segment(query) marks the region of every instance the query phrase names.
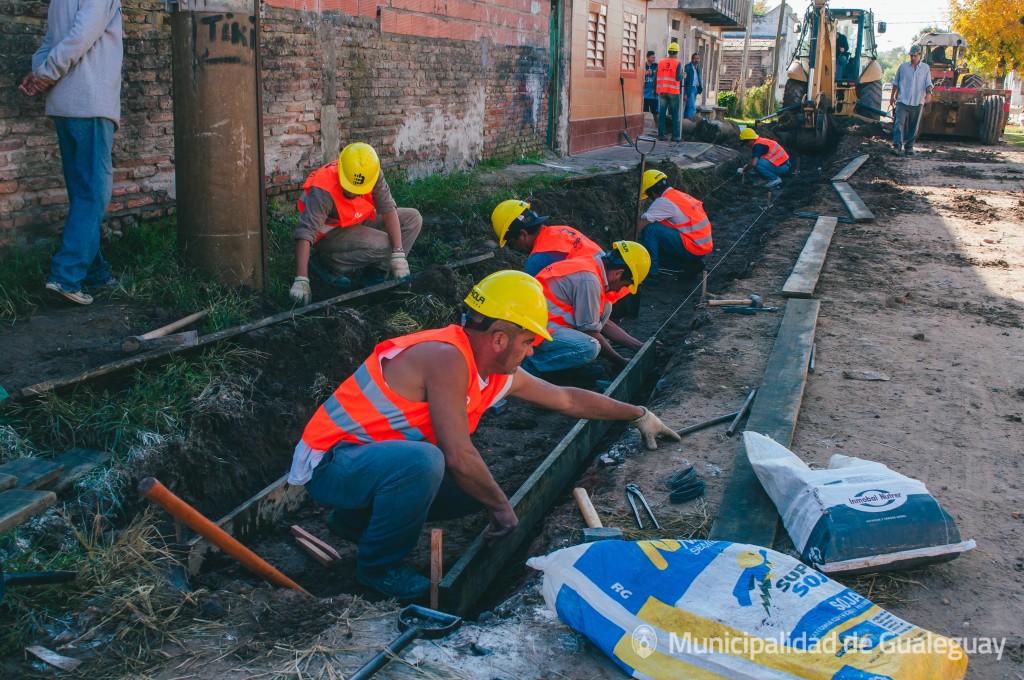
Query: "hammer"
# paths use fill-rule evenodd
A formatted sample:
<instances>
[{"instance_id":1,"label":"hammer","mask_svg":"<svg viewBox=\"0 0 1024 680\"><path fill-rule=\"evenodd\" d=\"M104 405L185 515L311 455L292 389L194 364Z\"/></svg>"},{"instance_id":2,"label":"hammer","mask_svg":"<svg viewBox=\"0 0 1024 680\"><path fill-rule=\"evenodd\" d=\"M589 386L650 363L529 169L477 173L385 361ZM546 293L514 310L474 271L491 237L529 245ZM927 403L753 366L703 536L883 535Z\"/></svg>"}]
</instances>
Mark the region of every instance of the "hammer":
<instances>
[{"instance_id":1,"label":"hammer","mask_svg":"<svg viewBox=\"0 0 1024 680\"><path fill-rule=\"evenodd\" d=\"M198 334L195 330L169 335L174 331L189 325L205 317L209 312L205 310L193 314L142 335L126 337L121 344L122 352L132 354L144 349L148 350L169 347L183 346L187 347L196 345L198 341Z\"/></svg>"},{"instance_id":2,"label":"hammer","mask_svg":"<svg viewBox=\"0 0 1024 680\"><path fill-rule=\"evenodd\" d=\"M588 543L603 540L623 540L623 534L620 528L604 528L585 488L576 487L573 491L573 495L588 528L583 531L583 542Z\"/></svg>"},{"instance_id":3,"label":"hammer","mask_svg":"<svg viewBox=\"0 0 1024 680\"><path fill-rule=\"evenodd\" d=\"M751 294L748 300L736 300L732 299L728 300L708 300L708 306L726 306L745 305L754 308L763 308L763 302L760 296L755 294Z\"/></svg>"}]
</instances>

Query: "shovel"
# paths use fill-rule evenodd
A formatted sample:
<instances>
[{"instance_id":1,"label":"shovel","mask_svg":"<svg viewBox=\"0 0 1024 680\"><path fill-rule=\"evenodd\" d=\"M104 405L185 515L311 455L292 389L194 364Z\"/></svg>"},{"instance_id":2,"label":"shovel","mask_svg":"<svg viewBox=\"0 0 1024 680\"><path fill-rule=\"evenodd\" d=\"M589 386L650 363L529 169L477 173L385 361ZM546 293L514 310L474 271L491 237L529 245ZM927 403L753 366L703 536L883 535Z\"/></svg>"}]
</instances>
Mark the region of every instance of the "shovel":
<instances>
[{"instance_id":1,"label":"shovel","mask_svg":"<svg viewBox=\"0 0 1024 680\"><path fill-rule=\"evenodd\" d=\"M410 605L401 611L398 618L399 629L403 632L371 660L351 676L348 680L365 680L371 677L417 638L438 639L445 637L459 628L462 623L462 618L417 605Z\"/></svg>"},{"instance_id":2,"label":"shovel","mask_svg":"<svg viewBox=\"0 0 1024 680\"><path fill-rule=\"evenodd\" d=\"M64 571L29 573L4 573L2 564L0 564L0 603L4 602L7 586L43 585L72 582L77 576L77 572Z\"/></svg>"}]
</instances>

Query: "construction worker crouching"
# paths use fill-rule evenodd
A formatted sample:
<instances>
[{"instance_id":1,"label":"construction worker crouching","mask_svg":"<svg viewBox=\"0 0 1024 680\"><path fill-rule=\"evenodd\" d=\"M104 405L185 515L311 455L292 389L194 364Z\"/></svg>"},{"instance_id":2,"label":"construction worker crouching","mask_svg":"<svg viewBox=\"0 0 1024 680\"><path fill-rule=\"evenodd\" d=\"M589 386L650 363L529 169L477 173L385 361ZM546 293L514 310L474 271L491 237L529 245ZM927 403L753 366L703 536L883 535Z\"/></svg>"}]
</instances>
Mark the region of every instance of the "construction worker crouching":
<instances>
[{"instance_id":1,"label":"construction worker crouching","mask_svg":"<svg viewBox=\"0 0 1024 680\"><path fill-rule=\"evenodd\" d=\"M512 532L519 523L515 512L470 439L484 411L505 397L515 397L573 418L628 420L639 430L648 448L656 448L656 436L663 435L678 441L679 437L650 411L585 390L555 386L519 370L520 362L531 355L537 339L549 339L547 309L540 283L521 271L500 271L478 283L464 302L470 307L463 324L415 333L380 343L356 372L316 411L296 447L288 482L305 485L315 502L333 509L327 525L342 537L359 543L356 579L388 596L407 601L425 596L430 582L403 562L416 545L425 521L455 518L486 508L490 521L487 538L494 541Z\"/></svg>"},{"instance_id":2,"label":"construction worker crouching","mask_svg":"<svg viewBox=\"0 0 1024 680\"><path fill-rule=\"evenodd\" d=\"M755 169L766 181L766 188L773 188L781 185L781 176L787 174L790 169L789 155L779 143L770 139L759 137L752 128L746 127L740 133L740 140L746 144L751 151L751 159L747 164L737 170L737 174L745 174L748 170Z\"/></svg>"},{"instance_id":3,"label":"construction worker crouching","mask_svg":"<svg viewBox=\"0 0 1024 680\"><path fill-rule=\"evenodd\" d=\"M422 227L422 217L416 209L398 207L380 170L380 160L369 144L358 142L347 145L341 152L338 161L330 163L313 172L303 185L303 193L298 202L300 217L295 231L296 245L296 276L290 291L291 300L302 306L310 302L309 268L329 285L342 290L351 289L355 276L360 276L364 286L382 282L389 272L393 278L404 278L410 274L406 253L411 249Z\"/></svg>"},{"instance_id":4,"label":"construction worker crouching","mask_svg":"<svg viewBox=\"0 0 1024 680\"><path fill-rule=\"evenodd\" d=\"M536 276L543 287L548 309L548 329L552 337L539 345L523 365L525 369L535 374L578 369L595 360L600 354L621 367L629 362L612 347L611 341L635 351L644 345L610 320L613 303L628 293L634 293L647 276L652 261L646 249L638 243L630 241L613 242L612 252L564 260L548 266Z\"/></svg>"},{"instance_id":5,"label":"construction worker crouching","mask_svg":"<svg viewBox=\"0 0 1024 680\"><path fill-rule=\"evenodd\" d=\"M581 256L592 256L603 251L601 247L577 230L563 225L545 225L548 216L540 216L530 209L530 203L513 199L504 201L496 206L491 215L492 226L501 247L507 245L516 251L529 255L523 268L526 273L534 276L550 264L569 258Z\"/></svg>"},{"instance_id":6,"label":"construction worker crouching","mask_svg":"<svg viewBox=\"0 0 1024 680\"><path fill-rule=\"evenodd\" d=\"M640 243L650 252L651 266L649 282L655 285L658 281L659 265L662 260L680 270L680 280L686 280L702 273L705 267L704 256L713 251L713 245L710 222L701 202L690 195L669 186L667 175L658 169L645 170L642 180L642 200L651 197L655 199L639 220Z\"/></svg>"}]
</instances>

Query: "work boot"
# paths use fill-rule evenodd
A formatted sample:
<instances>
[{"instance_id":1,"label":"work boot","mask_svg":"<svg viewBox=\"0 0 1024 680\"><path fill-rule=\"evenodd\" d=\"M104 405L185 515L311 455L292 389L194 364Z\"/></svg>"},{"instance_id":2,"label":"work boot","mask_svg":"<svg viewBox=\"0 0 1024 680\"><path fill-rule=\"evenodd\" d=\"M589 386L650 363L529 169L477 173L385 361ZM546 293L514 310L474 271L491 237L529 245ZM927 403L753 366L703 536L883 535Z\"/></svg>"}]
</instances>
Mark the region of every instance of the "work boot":
<instances>
[{"instance_id":1,"label":"work boot","mask_svg":"<svg viewBox=\"0 0 1024 680\"><path fill-rule=\"evenodd\" d=\"M894 146L890 153L895 156L900 156L901 152L899 148Z\"/></svg>"},{"instance_id":2,"label":"work boot","mask_svg":"<svg viewBox=\"0 0 1024 680\"><path fill-rule=\"evenodd\" d=\"M765 187L769 189L775 188L781 186L782 182L780 178L776 178L766 183Z\"/></svg>"},{"instance_id":3,"label":"work boot","mask_svg":"<svg viewBox=\"0 0 1024 680\"><path fill-rule=\"evenodd\" d=\"M361 275L362 287L368 287L384 283L387 279L387 273L374 264L363 268Z\"/></svg>"},{"instance_id":4,"label":"work boot","mask_svg":"<svg viewBox=\"0 0 1024 680\"><path fill-rule=\"evenodd\" d=\"M905 155L908 156L912 156L916 155L917 152L911 147L907 147L905 151Z\"/></svg>"},{"instance_id":5,"label":"work boot","mask_svg":"<svg viewBox=\"0 0 1024 680\"><path fill-rule=\"evenodd\" d=\"M372 588L385 595L403 602L410 602L424 598L429 594L430 580L403 564L399 564L385 569L368 572L357 569L357 582Z\"/></svg>"},{"instance_id":6,"label":"work boot","mask_svg":"<svg viewBox=\"0 0 1024 680\"><path fill-rule=\"evenodd\" d=\"M308 263L309 269L323 282L339 290L344 291L350 290L353 286L352 281L347 277L339 273L335 273L321 263L315 253L311 253Z\"/></svg>"},{"instance_id":7,"label":"work boot","mask_svg":"<svg viewBox=\"0 0 1024 680\"><path fill-rule=\"evenodd\" d=\"M46 282L45 289L55 295L69 302L80 305L90 305L93 301L93 297L81 290L70 290L66 288L61 284L56 282Z\"/></svg>"}]
</instances>

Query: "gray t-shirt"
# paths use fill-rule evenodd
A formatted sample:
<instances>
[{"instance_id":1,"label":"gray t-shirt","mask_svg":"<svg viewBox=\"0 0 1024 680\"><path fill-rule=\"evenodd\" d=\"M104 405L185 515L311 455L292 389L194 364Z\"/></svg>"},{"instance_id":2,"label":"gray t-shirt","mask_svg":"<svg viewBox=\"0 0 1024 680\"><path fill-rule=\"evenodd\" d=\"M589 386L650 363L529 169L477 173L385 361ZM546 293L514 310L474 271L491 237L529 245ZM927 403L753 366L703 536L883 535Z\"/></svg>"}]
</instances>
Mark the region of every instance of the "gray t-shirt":
<instances>
[{"instance_id":1,"label":"gray t-shirt","mask_svg":"<svg viewBox=\"0 0 1024 680\"><path fill-rule=\"evenodd\" d=\"M294 233L295 239L314 242L318 233L326 233L333 229L325 224L328 219L337 219L338 215L334 200L330 192L312 186L304 198L305 207L300 217ZM375 206L375 210L378 216L393 212L398 208L383 174L380 174L371 194Z\"/></svg>"},{"instance_id":2,"label":"gray t-shirt","mask_svg":"<svg viewBox=\"0 0 1024 680\"><path fill-rule=\"evenodd\" d=\"M49 116L80 118L103 117L119 124L121 106L120 101L121 75L123 55L122 32L122 16L120 0L50 0L47 28L42 44L32 57L32 70L35 75L57 82L46 94L45 114Z\"/></svg>"},{"instance_id":3,"label":"gray t-shirt","mask_svg":"<svg viewBox=\"0 0 1024 680\"><path fill-rule=\"evenodd\" d=\"M576 329L583 331L600 331L609 319L613 306L609 303L601 304L602 295L607 286L602 267L601 279L596 278L591 272L579 272L551 279L547 283L552 296L572 307L573 325ZM562 314L562 310L556 307L549 301L548 305L552 314Z\"/></svg>"}]
</instances>

